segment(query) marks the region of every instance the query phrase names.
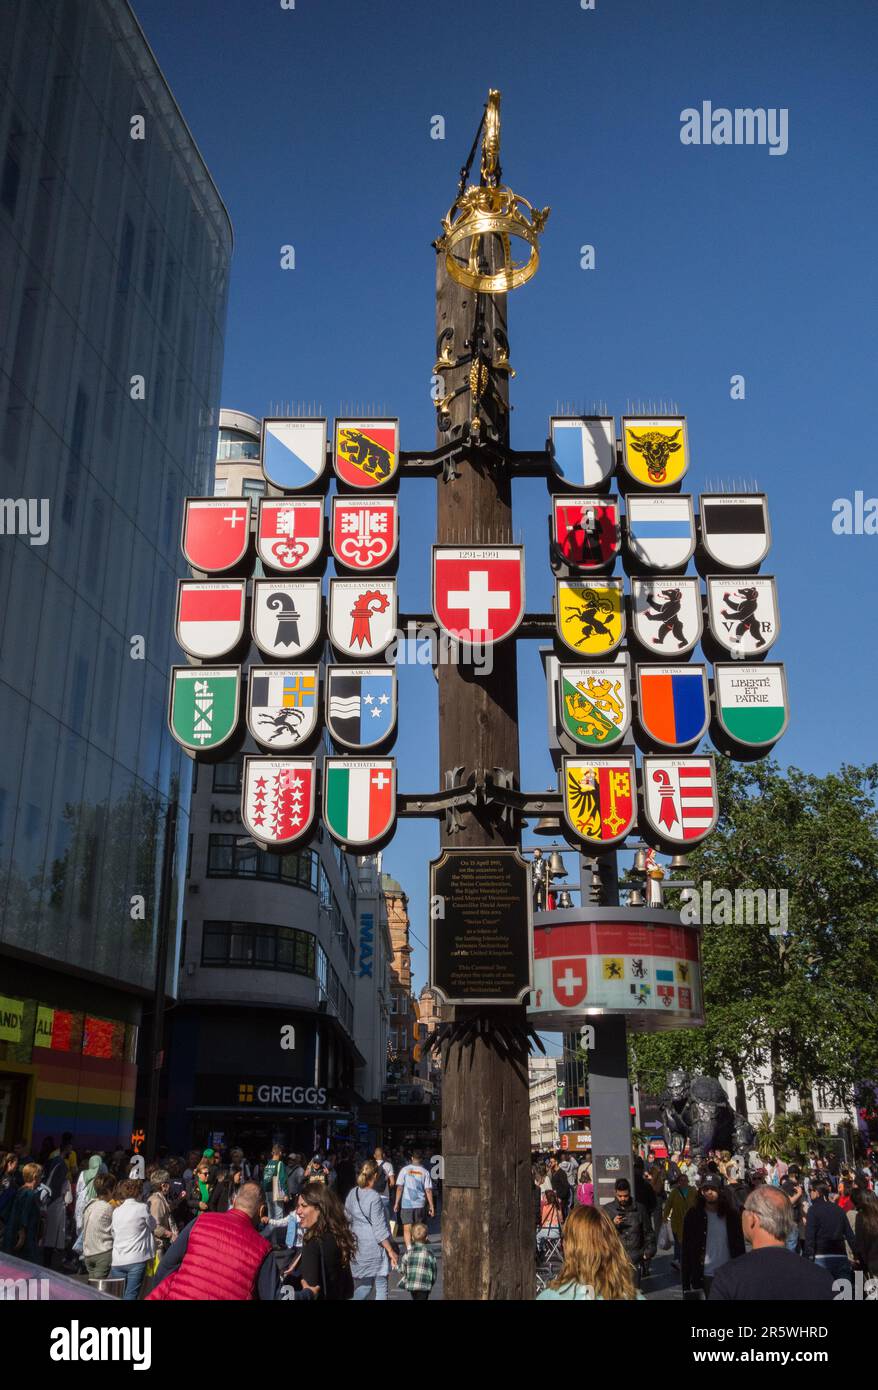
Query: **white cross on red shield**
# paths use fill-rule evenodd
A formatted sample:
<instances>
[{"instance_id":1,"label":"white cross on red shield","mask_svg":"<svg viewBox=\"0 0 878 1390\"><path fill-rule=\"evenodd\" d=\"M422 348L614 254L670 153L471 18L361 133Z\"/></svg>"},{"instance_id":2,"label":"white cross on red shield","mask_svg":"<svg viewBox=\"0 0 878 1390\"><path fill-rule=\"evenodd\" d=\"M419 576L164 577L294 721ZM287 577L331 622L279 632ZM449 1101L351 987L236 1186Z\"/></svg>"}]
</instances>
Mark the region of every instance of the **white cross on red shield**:
<instances>
[{"instance_id":1,"label":"white cross on red shield","mask_svg":"<svg viewBox=\"0 0 878 1390\"><path fill-rule=\"evenodd\" d=\"M523 545L461 547L433 546L433 611L439 627L455 640L468 644L490 645L510 637L520 623L524 610L524 562Z\"/></svg>"},{"instance_id":2,"label":"white cross on red shield","mask_svg":"<svg viewBox=\"0 0 878 1390\"><path fill-rule=\"evenodd\" d=\"M552 962L552 986L556 1001L563 1007L572 1008L578 1006L585 998L588 990L587 963L586 958L554 958Z\"/></svg>"}]
</instances>

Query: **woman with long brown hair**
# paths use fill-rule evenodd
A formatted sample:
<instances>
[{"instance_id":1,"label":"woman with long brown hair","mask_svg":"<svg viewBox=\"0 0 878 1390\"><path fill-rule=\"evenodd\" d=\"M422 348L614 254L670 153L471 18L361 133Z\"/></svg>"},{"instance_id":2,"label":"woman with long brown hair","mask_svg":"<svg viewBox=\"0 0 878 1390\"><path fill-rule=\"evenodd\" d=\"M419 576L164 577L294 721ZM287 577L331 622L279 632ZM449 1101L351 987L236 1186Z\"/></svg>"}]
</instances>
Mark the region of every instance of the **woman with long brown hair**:
<instances>
[{"instance_id":1,"label":"woman with long brown hair","mask_svg":"<svg viewBox=\"0 0 878 1390\"><path fill-rule=\"evenodd\" d=\"M593 1206L576 1206L566 1220L563 1230L563 1264L559 1274L538 1296L538 1300L623 1301L643 1298L636 1288L634 1271L613 1223L601 1208Z\"/></svg>"},{"instance_id":2,"label":"woman with long brown hair","mask_svg":"<svg viewBox=\"0 0 878 1390\"><path fill-rule=\"evenodd\" d=\"M319 1299L334 1301L349 1299L353 1296L353 1280L350 1265L357 1248L357 1243L342 1206L334 1191L320 1181L310 1181L300 1189L296 1210L303 1232L302 1254L295 1271L306 1285L319 1287Z\"/></svg>"}]
</instances>

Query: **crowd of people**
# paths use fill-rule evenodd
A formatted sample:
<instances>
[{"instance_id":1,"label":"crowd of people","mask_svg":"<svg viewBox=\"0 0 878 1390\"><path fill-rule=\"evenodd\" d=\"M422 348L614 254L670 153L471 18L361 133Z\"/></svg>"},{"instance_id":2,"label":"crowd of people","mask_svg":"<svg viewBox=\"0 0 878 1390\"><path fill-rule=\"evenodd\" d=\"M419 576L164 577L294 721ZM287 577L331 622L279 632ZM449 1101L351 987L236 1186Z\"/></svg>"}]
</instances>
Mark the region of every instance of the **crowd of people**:
<instances>
[{"instance_id":1,"label":"crowd of people","mask_svg":"<svg viewBox=\"0 0 878 1390\"><path fill-rule=\"evenodd\" d=\"M637 1299L658 1250L672 1251L671 1269L679 1275L683 1298L722 1300L832 1300L859 1273L864 1285L863 1297L878 1296L878 1157L873 1151L855 1168L842 1166L835 1156L809 1155L807 1162L796 1164L773 1159L750 1169L740 1157L713 1151L699 1164L684 1155L675 1160L634 1158L633 1185L623 1176L616 1181L613 1199L596 1205L591 1151L580 1156L562 1151L533 1159L534 1205L538 1261L544 1272L542 1299L570 1298Z\"/></svg>"},{"instance_id":2,"label":"crowd of people","mask_svg":"<svg viewBox=\"0 0 878 1390\"><path fill-rule=\"evenodd\" d=\"M246 1157L240 1148L193 1150L184 1157L162 1154L150 1164L131 1150L77 1154L72 1134L63 1134L59 1145L48 1137L35 1157L22 1141L0 1157L0 1244L6 1254L96 1281L117 1280L123 1300L244 1299L275 1300L387 1300L392 1269L400 1273L399 1287L415 1301L428 1300L438 1273L426 1222L436 1217L433 1177L420 1152L386 1154L378 1147L368 1159L349 1146L308 1157L276 1147L258 1158Z\"/></svg>"},{"instance_id":3,"label":"crowd of people","mask_svg":"<svg viewBox=\"0 0 878 1390\"><path fill-rule=\"evenodd\" d=\"M363 1155L350 1147L306 1156L275 1147L256 1158L238 1148L193 1150L184 1157L161 1154L150 1165L130 1150L78 1155L70 1133L57 1145L48 1138L35 1157L22 1142L0 1157L0 1243L7 1254L97 1281L114 1280L124 1300L388 1300L392 1271L401 1276L396 1286L416 1302L429 1299L439 1273L427 1223L437 1215L432 1162L418 1152ZM618 1177L610 1200L596 1191L591 1154L560 1152L534 1157L533 1192L539 1299L641 1300L657 1254L667 1250L684 1298L720 1300L818 1300L839 1297L840 1281L861 1280L860 1297L878 1297L878 1155L872 1152L854 1168L812 1153L801 1164L772 1160L749 1167L741 1158L715 1151L698 1163L688 1156L634 1158L633 1181Z\"/></svg>"}]
</instances>

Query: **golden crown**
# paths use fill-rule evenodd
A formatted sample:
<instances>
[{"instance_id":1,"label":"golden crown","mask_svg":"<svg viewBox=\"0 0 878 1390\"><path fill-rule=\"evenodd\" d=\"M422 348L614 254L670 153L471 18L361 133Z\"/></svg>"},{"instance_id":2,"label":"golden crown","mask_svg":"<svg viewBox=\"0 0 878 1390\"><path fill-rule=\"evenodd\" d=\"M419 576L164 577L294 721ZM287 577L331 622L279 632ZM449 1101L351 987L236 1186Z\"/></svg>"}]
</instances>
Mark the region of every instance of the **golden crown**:
<instances>
[{"instance_id":1,"label":"golden crown","mask_svg":"<svg viewBox=\"0 0 878 1390\"><path fill-rule=\"evenodd\" d=\"M538 210L525 198L498 182L500 133L500 92L493 88L489 93L485 115L481 170L483 184L470 186L460 193L443 220L443 234L435 242L437 250L445 252L447 272L456 281L481 293L503 293L529 282L539 266L539 238L550 212L548 207ZM480 252L482 237L496 234L502 245L503 265L492 273L484 273ZM527 259L515 261L511 245L513 237L527 246ZM454 252L464 242L470 243L464 262Z\"/></svg>"}]
</instances>

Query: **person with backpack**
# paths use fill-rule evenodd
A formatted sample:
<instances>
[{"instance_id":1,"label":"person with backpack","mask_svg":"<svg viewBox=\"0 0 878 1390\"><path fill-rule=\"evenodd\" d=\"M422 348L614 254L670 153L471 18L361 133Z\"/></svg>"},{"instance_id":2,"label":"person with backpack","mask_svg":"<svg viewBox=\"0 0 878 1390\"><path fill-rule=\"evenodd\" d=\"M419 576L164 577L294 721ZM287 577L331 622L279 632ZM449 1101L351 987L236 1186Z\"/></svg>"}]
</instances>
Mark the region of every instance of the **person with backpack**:
<instances>
[{"instance_id":1,"label":"person with backpack","mask_svg":"<svg viewBox=\"0 0 878 1390\"><path fill-rule=\"evenodd\" d=\"M2 1248L4 1252L35 1263L40 1263L40 1234L44 1203L49 1192L39 1192L43 1171L41 1164L29 1163L22 1168L22 1184L17 1190L4 1230Z\"/></svg>"},{"instance_id":2,"label":"person with backpack","mask_svg":"<svg viewBox=\"0 0 878 1390\"><path fill-rule=\"evenodd\" d=\"M576 1204L581 1205L594 1205L594 1197L593 1171L591 1161L586 1159L579 1164L576 1175Z\"/></svg>"},{"instance_id":3,"label":"person with backpack","mask_svg":"<svg viewBox=\"0 0 878 1390\"><path fill-rule=\"evenodd\" d=\"M323 1161L319 1152L314 1154L312 1158L304 1169L304 1180L303 1185L314 1181L321 1182L328 1185L330 1176L328 1167Z\"/></svg>"},{"instance_id":4,"label":"person with backpack","mask_svg":"<svg viewBox=\"0 0 878 1390\"><path fill-rule=\"evenodd\" d=\"M353 1298L357 1301L367 1300L374 1293L374 1301L388 1301L388 1271L397 1267L398 1255L391 1238L386 1208L375 1184L382 1170L374 1159L368 1159L362 1165L354 1186L347 1195L344 1209L356 1241L356 1250L351 1260L351 1272L354 1282Z\"/></svg>"},{"instance_id":5,"label":"person with backpack","mask_svg":"<svg viewBox=\"0 0 878 1390\"><path fill-rule=\"evenodd\" d=\"M271 1159L266 1163L262 1178L262 1188L266 1201L270 1218L276 1220L282 1217L287 1194L287 1169L283 1159L283 1150L281 1145L277 1144L272 1147Z\"/></svg>"}]
</instances>

